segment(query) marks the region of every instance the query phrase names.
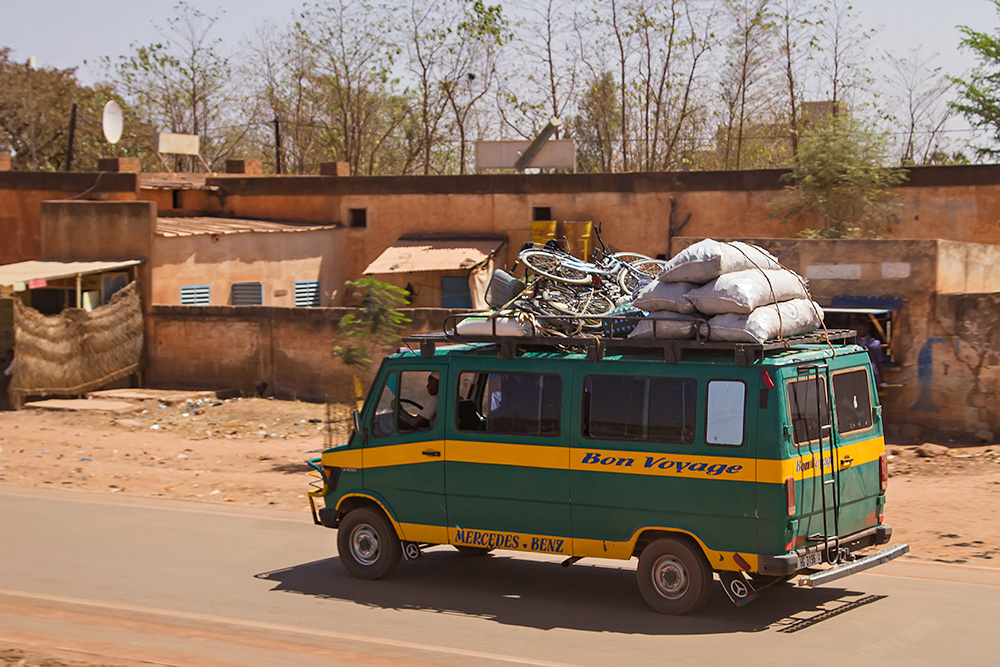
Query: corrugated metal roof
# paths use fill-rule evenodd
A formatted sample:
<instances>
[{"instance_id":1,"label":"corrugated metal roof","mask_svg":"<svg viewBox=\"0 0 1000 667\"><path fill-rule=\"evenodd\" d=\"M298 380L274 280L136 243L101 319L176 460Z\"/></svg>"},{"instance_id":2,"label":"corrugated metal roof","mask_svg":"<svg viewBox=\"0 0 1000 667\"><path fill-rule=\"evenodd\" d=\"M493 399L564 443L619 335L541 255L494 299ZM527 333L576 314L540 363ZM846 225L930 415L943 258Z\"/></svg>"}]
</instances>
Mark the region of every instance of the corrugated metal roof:
<instances>
[{"instance_id":1,"label":"corrugated metal roof","mask_svg":"<svg viewBox=\"0 0 1000 667\"><path fill-rule=\"evenodd\" d=\"M275 222L259 220L200 216L186 216L182 217L161 217L157 218L156 234L167 237L174 237L210 234L214 235L225 234L252 233L297 232L331 228L337 225L318 225L314 223Z\"/></svg>"},{"instance_id":2,"label":"corrugated metal roof","mask_svg":"<svg viewBox=\"0 0 1000 667\"><path fill-rule=\"evenodd\" d=\"M143 260L134 260L108 261L71 261L49 260L33 260L0 266L0 285L8 286L40 279L52 280L89 274L105 272L141 264Z\"/></svg>"},{"instance_id":3,"label":"corrugated metal roof","mask_svg":"<svg viewBox=\"0 0 1000 667\"><path fill-rule=\"evenodd\" d=\"M495 253L507 240L503 237L489 237L475 236L463 237L453 236L437 238L401 238L383 252L364 270L364 274L384 274L465 269L470 269L482 263Z\"/></svg>"}]
</instances>

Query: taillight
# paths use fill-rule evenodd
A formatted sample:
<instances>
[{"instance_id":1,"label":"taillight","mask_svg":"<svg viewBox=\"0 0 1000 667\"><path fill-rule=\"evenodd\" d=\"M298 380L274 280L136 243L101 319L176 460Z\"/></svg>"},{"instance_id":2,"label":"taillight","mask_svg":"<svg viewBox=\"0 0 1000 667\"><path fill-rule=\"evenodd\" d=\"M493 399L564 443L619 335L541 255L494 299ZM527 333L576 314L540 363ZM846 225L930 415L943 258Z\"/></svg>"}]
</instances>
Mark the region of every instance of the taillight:
<instances>
[{"instance_id":1,"label":"taillight","mask_svg":"<svg viewBox=\"0 0 1000 667\"><path fill-rule=\"evenodd\" d=\"M796 502L795 481L793 477L787 477L785 481L786 500L787 510L787 516L791 517L795 515L796 509Z\"/></svg>"},{"instance_id":2,"label":"taillight","mask_svg":"<svg viewBox=\"0 0 1000 667\"><path fill-rule=\"evenodd\" d=\"M768 371L766 370L761 370L761 374L762 380L768 389L774 388L775 384Z\"/></svg>"},{"instance_id":3,"label":"taillight","mask_svg":"<svg viewBox=\"0 0 1000 667\"><path fill-rule=\"evenodd\" d=\"M888 461L886 453L881 453L879 459L879 471L880 493L886 493L889 474L888 473Z\"/></svg>"}]
</instances>

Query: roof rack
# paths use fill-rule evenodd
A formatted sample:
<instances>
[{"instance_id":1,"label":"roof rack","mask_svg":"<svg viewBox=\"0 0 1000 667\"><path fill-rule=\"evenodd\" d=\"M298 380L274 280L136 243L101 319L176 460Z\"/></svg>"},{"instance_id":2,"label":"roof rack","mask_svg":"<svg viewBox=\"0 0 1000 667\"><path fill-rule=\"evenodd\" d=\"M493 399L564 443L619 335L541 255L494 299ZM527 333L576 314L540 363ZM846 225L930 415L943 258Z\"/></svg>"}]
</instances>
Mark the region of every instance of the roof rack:
<instances>
[{"instance_id":1,"label":"roof rack","mask_svg":"<svg viewBox=\"0 0 1000 667\"><path fill-rule=\"evenodd\" d=\"M736 365L748 366L761 361L769 354L788 350L798 345L813 344L846 345L856 343L856 331L847 329L821 330L758 343L743 342L713 341L701 336L701 327L697 328L698 337L691 339L648 338L636 339L609 337L598 334L581 333L562 335L545 335L536 328L534 322L526 323L529 335L508 335L497 331L497 318L489 318L491 332L483 334L467 334L457 332L457 322L469 317L484 318L488 313L477 312L448 315L442 332L415 335L403 338L403 342L420 345L420 356L429 357L434 355L438 344L486 343L498 346L500 358L515 358L520 352L535 349L574 349L586 352L588 360L600 361L609 350L662 350L664 362L679 363L686 352L705 351L732 351ZM640 322L643 318L616 316L586 317L589 328L600 331L595 324L600 321L610 324L632 319ZM536 316L536 320L547 320L546 316ZM565 318L552 317L551 319L565 321Z\"/></svg>"}]
</instances>

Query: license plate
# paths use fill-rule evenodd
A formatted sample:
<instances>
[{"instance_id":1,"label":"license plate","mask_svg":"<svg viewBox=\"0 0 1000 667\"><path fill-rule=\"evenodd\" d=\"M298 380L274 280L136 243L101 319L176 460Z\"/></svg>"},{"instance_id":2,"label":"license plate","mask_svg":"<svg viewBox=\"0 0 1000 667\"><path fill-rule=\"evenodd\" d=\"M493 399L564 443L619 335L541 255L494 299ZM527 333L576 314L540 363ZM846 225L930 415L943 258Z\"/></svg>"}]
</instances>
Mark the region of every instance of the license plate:
<instances>
[{"instance_id":1,"label":"license plate","mask_svg":"<svg viewBox=\"0 0 1000 667\"><path fill-rule=\"evenodd\" d=\"M813 552L799 558L799 568L806 568L821 564L822 562L822 552Z\"/></svg>"}]
</instances>

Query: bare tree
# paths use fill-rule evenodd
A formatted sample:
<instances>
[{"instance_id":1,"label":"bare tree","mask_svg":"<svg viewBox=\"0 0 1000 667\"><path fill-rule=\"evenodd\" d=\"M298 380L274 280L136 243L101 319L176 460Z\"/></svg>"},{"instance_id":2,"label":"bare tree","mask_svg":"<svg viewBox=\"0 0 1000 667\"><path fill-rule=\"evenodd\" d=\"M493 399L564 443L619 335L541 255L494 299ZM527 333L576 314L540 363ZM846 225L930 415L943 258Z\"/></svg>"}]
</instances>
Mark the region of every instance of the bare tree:
<instances>
[{"instance_id":1,"label":"bare tree","mask_svg":"<svg viewBox=\"0 0 1000 667\"><path fill-rule=\"evenodd\" d=\"M932 66L937 55L923 56L918 49L913 49L906 58L898 58L886 52L885 61L890 67L888 83L894 93L895 103L893 111L897 126L905 128L900 143L900 163L904 165L911 164L929 164L932 154L942 152L942 130L955 111L946 103L946 96L955 83L943 73L940 66Z\"/></svg>"},{"instance_id":2,"label":"bare tree","mask_svg":"<svg viewBox=\"0 0 1000 667\"><path fill-rule=\"evenodd\" d=\"M135 107L140 115L158 127L174 132L200 135L202 153L210 165L216 165L236 148L245 137L247 125L239 88L228 55L223 53L221 40L211 36L218 18L207 15L183 1L174 7L175 15L168 19L161 35L165 41L148 45L133 44L134 54L119 57L116 62L104 57L103 62L114 84L127 103Z\"/></svg>"},{"instance_id":3,"label":"bare tree","mask_svg":"<svg viewBox=\"0 0 1000 667\"><path fill-rule=\"evenodd\" d=\"M727 40L728 58L723 74L721 93L726 124L724 141L723 164L726 169L741 169L744 165L744 137L751 119L759 127L764 125L763 118L757 112L768 102L768 96L764 94L765 80L768 75L769 50L775 30L774 18L770 11L770 0L726 0L733 31Z\"/></svg>"},{"instance_id":4,"label":"bare tree","mask_svg":"<svg viewBox=\"0 0 1000 667\"><path fill-rule=\"evenodd\" d=\"M841 105L850 106L852 102L851 97L861 87L871 82L871 75L865 63L869 61L868 48L874 35L875 30L864 30L858 21L851 0L823 0L820 10L821 16L817 23L816 41L818 50L816 57L819 64L819 94L831 103L831 114L838 115Z\"/></svg>"},{"instance_id":5,"label":"bare tree","mask_svg":"<svg viewBox=\"0 0 1000 667\"><path fill-rule=\"evenodd\" d=\"M774 12L778 31L778 50L781 57L782 77L784 81L784 91L787 98L786 106L787 122L792 158L797 154L801 131L801 106L804 101L804 71L806 63L815 51L816 39L814 34L815 24L812 14L814 9L804 5L800 0L780 0Z\"/></svg>"}]
</instances>

